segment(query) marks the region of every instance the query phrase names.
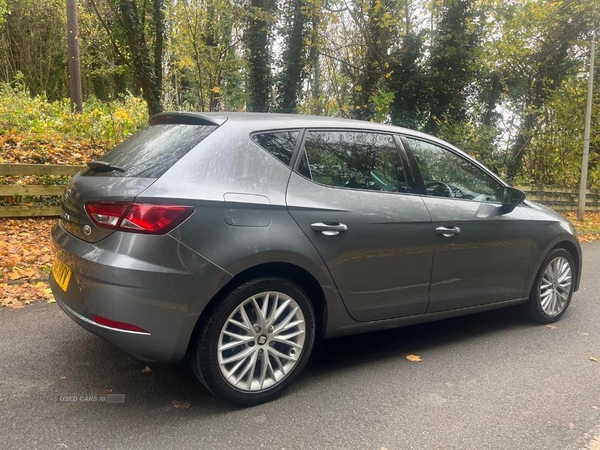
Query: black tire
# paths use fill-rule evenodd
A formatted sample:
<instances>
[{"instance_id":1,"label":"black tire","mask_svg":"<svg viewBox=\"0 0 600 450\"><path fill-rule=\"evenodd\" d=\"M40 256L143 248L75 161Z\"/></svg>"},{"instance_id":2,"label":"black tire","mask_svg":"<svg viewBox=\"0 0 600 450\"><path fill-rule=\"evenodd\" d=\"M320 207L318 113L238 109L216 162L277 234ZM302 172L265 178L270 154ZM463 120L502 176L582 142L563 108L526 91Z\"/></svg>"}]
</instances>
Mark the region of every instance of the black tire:
<instances>
[{"instance_id":1,"label":"black tire","mask_svg":"<svg viewBox=\"0 0 600 450\"><path fill-rule=\"evenodd\" d=\"M244 283L231 291L213 308L197 329L192 341L188 355L188 360L195 374L206 387L217 397L229 402L246 406L258 405L276 398L303 370L310 356L315 340L315 314L311 303L305 292L297 285L289 280L273 277L261 277ZM267 388L252 391L248 389L239 389L226 380L219 363L219 345L222 332L227 322L231 327L230 316L248 299L267 292L281 293L290 297L299 307L304 319L304 335L302 348L289 372L277 371L283 378L278 381L270 377L270 382L275 383ZM260 355L265 352L266 356L256 356L256 360L266 357L269 361L268 367L272 367L272 360L269 351L279 343L271 342L259 344L262 335L266 334L264 330L255 337L251 346L260 351ZM260 374L262 359L256 368L252 367L248 372ZM251 345L247 343L236 347L243 349ZM295 356L296 349L289 351ZM240 332L251 334L240 328ZM241 375L240 380L247 378ZM242 364L240 371L246 366ZM250 359L247 365L251 366ZM271 296L270 302L274 303ZM241 352L247 350L235 350ZM247 375L252 379L253 375ZM276 321L273 325L280 323Z\"/></svg>"},{"instance_id":2,"label":"black tire","mask_svg":"<svg viewBox=\"0 0 600 450\"><path fill-rule=\"evenodd\" d=\"M574 284L577 276L575 263L570 253L564 249L560 248L556 248L549 252L541 266L535 279L530 295L529 301L527 305L528 316L537 323L548 324L558 321L565 313L571 301L574 290ZM571 283L566 301L560 312L551 315L545 312L541 302L540 288L544 274L550 263L558 258L564 258L569 264L571 271Z\"/></svg>"}]
</instances>

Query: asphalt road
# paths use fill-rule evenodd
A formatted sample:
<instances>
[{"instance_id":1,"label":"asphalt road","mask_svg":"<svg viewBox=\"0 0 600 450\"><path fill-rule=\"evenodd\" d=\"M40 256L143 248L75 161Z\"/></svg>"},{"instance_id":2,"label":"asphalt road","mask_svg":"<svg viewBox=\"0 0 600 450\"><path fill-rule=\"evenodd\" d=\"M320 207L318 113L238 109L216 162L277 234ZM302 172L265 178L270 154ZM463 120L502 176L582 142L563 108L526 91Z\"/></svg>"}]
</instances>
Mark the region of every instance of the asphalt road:
<instances>
[{"instance_id":1,"label":"asphalt road","mask_svg":"<svg viewBox=\"0 0 600 450\"><path fill-rule=\"evenodd\" d=\"M186 365L150 365L152 372L142 373L145 365L74 324L56 305L35 304L14 312L0 311L0 449L343 449L583 449L600 450L600 362L590 361L590 355L600 359L600 243L584 245L584 271L582 284L563 320L554 329L529 324L514 308L423 325L324 342L316 351L305 373L281 399L259 407L240 409L219 402L200 386ZM88 402L59 402L59 397L108 394L125 394L124 403ZM422 356L422 363L411 363L404 358L408 353Z\"/></svg>"}]
</instances>

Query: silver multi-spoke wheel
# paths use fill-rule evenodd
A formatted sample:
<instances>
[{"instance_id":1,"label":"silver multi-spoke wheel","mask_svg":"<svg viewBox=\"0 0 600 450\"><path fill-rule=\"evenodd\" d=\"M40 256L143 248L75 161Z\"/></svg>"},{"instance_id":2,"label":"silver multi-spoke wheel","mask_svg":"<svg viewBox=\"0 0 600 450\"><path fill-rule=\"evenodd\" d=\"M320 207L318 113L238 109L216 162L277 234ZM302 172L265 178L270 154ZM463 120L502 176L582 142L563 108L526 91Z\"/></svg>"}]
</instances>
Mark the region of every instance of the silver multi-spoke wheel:
<instances>
[{"instance_id":1,"label":"silver multi-spoke wheel","mask_svg":"<svg viewBox=\"0 0 600 450\"><path fill-rule=\"evenodd\" d=\"M304 346L306 329L305 318L301 309L294 299L284 293L270 291L260 293L247 298L230 314L221 331L217 345L218 364L222 375L229 384L239 390L249 392L270 388L283 380L297 364Z\"/></svg>"},{"instance_id":2,"label":"silver multi-spoke wheel","mask_svg":"<svg viewBox=\"0 0 600 450\"><path fill-rule=\"evenodd\" d=\"M539 295L542 311L549 316L555 316L561 313L566 306L571 293L572 277L572 269L568 260L564 257L558 256L549 263L546 268L541 279L539 289Z\"/></svg>"}]
</instances>

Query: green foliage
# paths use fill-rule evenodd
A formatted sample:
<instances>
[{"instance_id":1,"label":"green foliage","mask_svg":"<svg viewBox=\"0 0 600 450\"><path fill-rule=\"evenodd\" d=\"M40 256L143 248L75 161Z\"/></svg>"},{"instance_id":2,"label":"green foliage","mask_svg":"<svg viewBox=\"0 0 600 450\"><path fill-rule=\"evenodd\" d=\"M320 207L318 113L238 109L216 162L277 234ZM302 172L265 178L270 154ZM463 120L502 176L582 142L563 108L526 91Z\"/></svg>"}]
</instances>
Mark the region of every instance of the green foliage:
<instances>
[{"instance_id":1,"label":"green foliage","mask_svg":"<svg viewBox=\"0 0 600 450\"><path fill-rule=\"evenodd\" d=\"M278 80L277 111L287 113L295 113L302 93L302 83L306 75L305 69L307 56L305 47L309 42L307 38L309 31L309 4L304 0L291 0L288 5L290 10L285 16L286 25L280 32L284 39L285 43L285 47L282 57L282 61L283 69Z\"/></svg>"},{"instance_id":2,"label":"green foliage","mask_svg":"<svg viewBox=\"0 0 600 450\"><path fill-rule=\"evenodd\" d=\"M136 0L89 0L98 19L108 36L119 58L131 68L131 74L140 88L147 105L150 116L163 111L163 61L165 46L165 29L166 23L165 14L166 0L152 0L152 2Z\"/></svg>"},{"instance_id":3,"label":"green foliage","mask_svg":"<svg viewBox=\"0 0 600 450\"><path fill-rule=\"evenodd\" d=\"M44 142L60 148L66 141L85 143L107 150L145 125L148 118L145 103L139 98L128 95L117 101L106 103L90 98L85 102L83 114L71 114L69 99L50 101L43 95L32 97L22 83L17 82L12 85L4 84L0 86L0 135L17 135L24 140L24 146L29 142ZM44 149L51 153L52 149Z\"/></svg>"},{"instance_id":4,"label":"green foliage","mask_svg":"<svg viewBox=\"0 0 600 450\"><path fill-rule=\"evenodd\" d=\"M391 123L430 132L465 150L513 182L577 186L581 156L590 34L600 23L598 0L237 0L78 0L85 108L83 116L71 116L66 99L67 91L64 0L0 0L0 81L5 81L0 98L0 131L5 137L12 132L63 145L71 137L109 147L146 121L140 100L127 93L141 94L152 113L160 109L208 111L282 111L357 118ZM598 114L600 96L595 95L590 161L589 187L600 188L600 132ZM40 154L34 157L43 162L50 157Z\"/></svg>"},{"instance_id":5,"label":"green foliage","mask_svg":"<svg viewBox=\"0 0 600 450\"><path fill-rule=\"evenodd\" d=\"M0 0L0 25L1 27L4 23L5 19L5 15L9 12L6 0Z\"/></svg>"},{"instance_id":6,"label":"green foliage","mask_svg":"<svg viewBox=\"0 0 600 450\"><path fill-rule=\"evenodd\" d=\"M112 23L113 17L107 4L89 0L78 1L79 9L79 39L81 58L81 68L84 97L94 96L103 101L109 101L116 98L120 95L126 94L127 90L139 90L133 79L131 70L126 61L120 53L120 49L115 44L99 19L94 7L98 9L98 13L103 17L104 23L114 32L114 27Z\"/></svg>"},{"instance_id":7,"label":"green foliage","mask_svg":"<svg viewBox=\"0 0 600 450\"><path fill-rule=\"evenodd\" d=\"M247 111L265 112L270 110L271 92L273 81L271 70L272 55L270 49L270 37L272 33L272 26L276 19L274 13L276 9L276 4L274 0L250 0L250 7L248 11L248 25L244 35L245 44L247 51L248 75L247 83L248 87Z\"/></svg>"},{"instance_id":8,"label":"green foliage","mask_svg":"<svg viewBox=\"0 0 600 450\"><path fill-rule=\"evenodd\" d=\"M66 21L65 4L63 0L0 0L0 37L0 80L8 82L20 73L23 81L34 95L44 94L53 99L58 99L67 95L67 56L65 40Z\"/></svg>"},{"instance_id":9,"label":"green foliage","mask_svg":"<svg viewBox=\"0 0 600 450\"><path fill-rule=\"evenodd\" d=\"M436 40L431 49L431 56L428 81L429 94L429 119L425 128L429 132L434 134L438 131L439 123L442 118L453 123L459 123L466 119L467 89L474 78L474 56L478 38L478 29L473 20L472 0L443 0L441 11L442 19L435 33Z\"/></svg>"},{"instance_id":10,"label":"green foliage","mask_svg":"<svg viewBox=\"0 0 600 450\"><path fill-rule=\"evenodd\" d=\"M168 13L173 21L169 45L169 52L172 56L169 66L168 81L165 88L169 102L166 106L173 109L190 109L198 111L243 110L247 95L240 87L244 84L243 71L246 65L241 52L237 48L240 40L234 36L241 33L243 15L235 1L229 0L186 0L171 4Z\"/></svg>"}]
</instances>

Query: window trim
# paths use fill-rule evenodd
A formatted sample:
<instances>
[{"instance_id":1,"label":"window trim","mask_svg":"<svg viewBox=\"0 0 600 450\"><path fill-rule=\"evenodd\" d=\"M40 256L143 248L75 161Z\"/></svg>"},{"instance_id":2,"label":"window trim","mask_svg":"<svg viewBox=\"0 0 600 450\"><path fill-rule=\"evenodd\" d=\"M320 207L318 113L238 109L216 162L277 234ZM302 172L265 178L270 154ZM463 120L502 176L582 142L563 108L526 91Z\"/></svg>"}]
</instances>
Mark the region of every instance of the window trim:
<instances>
[{"instance_id":1,"label":"window trim","mask_svg":"<svg viewBox=\"0 0 600 450\"><path fill-rule=\"evenodd\" d=\"M415 189L414 179L412 169L409 164L406 154L400 140L400 135L391 131L374 130L358 128L352 128L328 127L320 128L310 127L303 130L301 145L297 148L293 159L291 165L293 172L312 183L328 188L341 189L348 191L368 192L390 194L413 195L421 195ZM308 158L306 154L305 145L306 140L310 132L353 132L385 135L391 137L402 165L403 171L406 176L406 180L408 187L414 192L403 192L383 191L328 185L320 183L312 179L312 173L309 179L297 170L303 153Z\"/></svg>"},{"instance_id":2,"label":"window trim","mask_svg":"<svg viewBox=\"0 0 600 450\"><path fill-rule=\"evenodd\" d=\"M422 196L431 197L426 193L425 184L419 167L412 149L406 139L411 139L427 143L438 147L445 150L471 164L498 183L502 187L509 187L509 185L478 161L465 154L439 142L419 136L407 134L401 134L399 136L405 149L411 165L411 169L415 175L415 181L416 193ZM451 200L456 200L490 204L501 204L501 201L489 202L478 201L471 199L448 197L434 197L437 198Z\"/></svg>"}]
</instances>

